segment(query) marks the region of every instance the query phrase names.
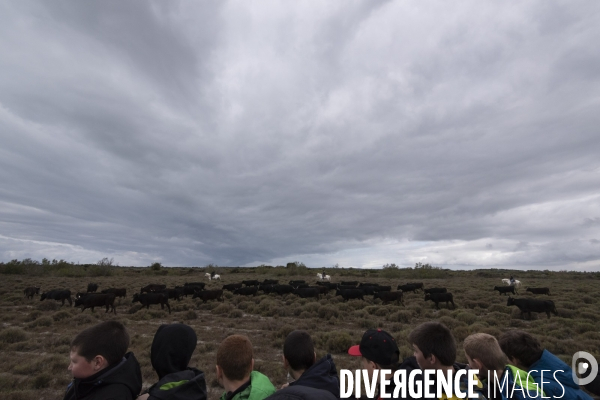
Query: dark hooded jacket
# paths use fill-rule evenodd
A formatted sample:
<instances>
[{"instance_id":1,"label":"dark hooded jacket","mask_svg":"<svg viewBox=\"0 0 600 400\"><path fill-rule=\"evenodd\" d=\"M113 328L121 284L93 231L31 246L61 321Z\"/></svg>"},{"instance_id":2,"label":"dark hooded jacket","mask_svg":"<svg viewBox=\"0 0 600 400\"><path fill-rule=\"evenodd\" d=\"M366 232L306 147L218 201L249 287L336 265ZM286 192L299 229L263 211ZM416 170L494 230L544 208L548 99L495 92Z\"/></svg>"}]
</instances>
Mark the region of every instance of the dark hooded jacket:
<instances>
[{"instance_id":1,"label":"dark hooded jacket","mask_svg":"<svg viewBox=\"0 0 600 400\"><path fill-rule=\"evenodd\" d=\"M336 367L330 354L327 354L306 370L304 372L296 381L290 383L289 387L298 386L305 386L330 391L336 398L340 399L340 385Z\"/></svg>"},{"instance_id":2,"label":"dark hooded jacket","mask_svg":"<svg viewBox=\"0 0 600 400\"><path fill-rule=\"evenodd\" d=\"M64 400L132 400L136 398L140 392L142 387L142 380L140 366L132 352L126 354L120 362L114 366L110 366L87 378L81 379L77 378L72 381L67 388Z\"/></svg>"},{"instance_id":3,"label":"dark hooded jacket","mask_svg":"<svg viewBox=\"0 0 600 400\"><path fill-rule=\"evenodd\" d=\"M337 400L340 398L335 396L330 392L326 390L313 388L314 387L295 385L297 386L289 386L283 389L281 389L267 398L265 400Z\"/></svg>"},{"instance_id":4,"label":"dark hooded jacket","mask_svg":"<svg viewBox=\"0 0 600 400\"><path fill-rule=\"evenodd\" d=\"M168 325L161 325L156 332L151 348L151 363L160 380L148 390L150 400L166 399L177 400L202 400L207 398L207 392L204 373L194 368L189 368L188 364L196 347L197 337L193 329L185 324L172 324Z\"/></svg>"}]
</instances>

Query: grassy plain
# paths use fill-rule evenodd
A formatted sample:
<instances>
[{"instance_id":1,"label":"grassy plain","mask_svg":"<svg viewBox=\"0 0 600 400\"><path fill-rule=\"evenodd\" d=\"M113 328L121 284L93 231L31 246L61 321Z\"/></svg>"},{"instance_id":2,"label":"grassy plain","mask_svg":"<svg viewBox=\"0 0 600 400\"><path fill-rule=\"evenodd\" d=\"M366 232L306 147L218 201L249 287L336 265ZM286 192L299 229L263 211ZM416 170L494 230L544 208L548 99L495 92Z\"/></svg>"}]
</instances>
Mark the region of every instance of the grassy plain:
<instances>
[{"instance_id":1,"label":"grassy plain","mask_svg":"<svg viewBox=\"0 0 600 400\"><path fill-rule=\"evenodd\" d=\"M465 271L437 271L430 279L409 269L396 271L332 269L327 271L333 281L356 280L396 286L401 283L420 281L427 287L446 287L453 293L457 308L436 310L432 302L425 302L422 294L405 294L405 305L384 305L368 296L363 300L343 301L332 292L318 301L301 299L293 295L244 297L226 293L224 302L203 303L189 297L179 302L171 300L172 315L154 305L147 310L131 302L131 296L147 283L165 283L169 287L195 281L206 281L203 269L176 268L153 271L147 268L114 268L108 276L88 277L0 274L0 310L2 323L0 329L0 398L8 400L61 399L71 377L67 370L70 340L80 331L102 320L115 319L126 324L132 339L130 349L140 361L145 388L157 380L150 361L150 346L155 332L160 324L182 322L192 326L198 335L198 344L190 365L205 371L210 399L217 399L222 391L216 382L214 369L217 347L224 338L233 333L246 334L254 344L256 369L266 374L277 387L286 381L286 374L282 368L281 357L283 340L292 329L307 329L314 339L318 357L331 352L338 368L358 369L358 360L345 354L348 347L359 342L365 329L380 327L395 336L403 358L411 354L406 338L411 329L425 321L438 320L450 327L461 347L465 337L474 332L485 332L497 336L509 329L524 329L539 338L545 347L570 364L573 353L583 349L600 359L600 274L532 271L514 274L524 284L517 297L547 297L525 293L525 286L550 288L559 314L548 319L545 314L534 314L531 319L521 319L518 308L505 306L508 298L493 291L494 285L502 285L500 279L508 277L508 272L495 270ZM127 287L128 298L118 300L117 315L107 314L101 309L82 311L52 300L41 302L38 294L33 300L24 298L23 289L28 286L40 286L43 291L58 288L69 288L72 292L85 291L88 282L98 282L101 288ZM308 269L294 275L282 268L231 269L217 268L223 280L208 283L207 288L220 288L222 284L240 282L244 279L279 279L282 284L294 278L315 282L316 271ZM465 358L461 348L457 361L465 362Z\"/></svg>"}]
</instances>

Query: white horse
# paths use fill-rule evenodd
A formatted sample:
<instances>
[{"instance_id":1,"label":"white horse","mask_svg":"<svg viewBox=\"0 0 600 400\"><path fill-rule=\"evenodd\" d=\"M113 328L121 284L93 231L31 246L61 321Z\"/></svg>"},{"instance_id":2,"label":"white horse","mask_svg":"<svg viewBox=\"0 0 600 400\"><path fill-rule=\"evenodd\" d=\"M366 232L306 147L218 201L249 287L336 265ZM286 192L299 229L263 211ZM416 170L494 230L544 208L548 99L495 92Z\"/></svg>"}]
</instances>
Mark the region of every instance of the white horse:
<instances>
[{"instance_id":1,"label":"white horse","mask_svg":"<svg viewBox=\"0 0 600 400\"><path fill-rule=\"evenodd\" d=\"M205 273L205 278L206 276L209 280L209 281L214 279L215 280L220 280L220 275L218 274L214 274L216 275L212 276L212 278L210 273Z\"/></svg>"},{"instance_id":2,"label":"white horse","mask_svg":"<svg viewBox=\"0 0 600 400\"><path fill-rule=\"evenodd\" d=\"M514 285L516 288L520 288L521 286L521 282L519 280L515 280ZM510 279L502 279L502 282L506 284L507 285L511 286L511 282Z\"/></svg>"},{"instance_id":3,"label":"white horse","mask_svg":"<svg viewBox=\"0 0 600 400\"><path fill-rule=\"evenodd\" d=\"M317 273L317 276L320 281L327 280L325 281L329 281L331 280L331 276L330 275L326 275L323 277L324 276L320 273Z\"/></svg>"}]
</instances>

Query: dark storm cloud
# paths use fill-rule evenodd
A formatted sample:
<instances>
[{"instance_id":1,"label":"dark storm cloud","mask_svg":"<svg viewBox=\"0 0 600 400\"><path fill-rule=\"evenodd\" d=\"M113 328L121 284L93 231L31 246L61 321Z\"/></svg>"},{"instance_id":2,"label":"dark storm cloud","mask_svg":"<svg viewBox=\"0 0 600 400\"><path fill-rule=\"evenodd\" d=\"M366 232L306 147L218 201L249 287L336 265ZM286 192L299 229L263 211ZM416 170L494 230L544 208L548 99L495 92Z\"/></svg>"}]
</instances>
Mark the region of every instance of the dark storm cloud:
<instances>
[{"instance_id":1,"label":"dark storm cloud","mask_svg":"<svg viewBox=\"0 0 600 400\"><path fill-rule=\"evenodd\" d=\"M392 262L403 265L425 262L454 267L600 268L599 143L597 139L600 57L592 45L600 38L599 5L583 2L567 7L556 3L538 2L503 7L479 4L368 2L333 3L157 2L52 3L22 2L0 6L0 227L0 251L3 259L54 257L89 263L109 255L122 265L147 265L155 259L170 265L238 265L303 260L310 266L333 265L375 267Z\"/></svg>"}]
</instances>

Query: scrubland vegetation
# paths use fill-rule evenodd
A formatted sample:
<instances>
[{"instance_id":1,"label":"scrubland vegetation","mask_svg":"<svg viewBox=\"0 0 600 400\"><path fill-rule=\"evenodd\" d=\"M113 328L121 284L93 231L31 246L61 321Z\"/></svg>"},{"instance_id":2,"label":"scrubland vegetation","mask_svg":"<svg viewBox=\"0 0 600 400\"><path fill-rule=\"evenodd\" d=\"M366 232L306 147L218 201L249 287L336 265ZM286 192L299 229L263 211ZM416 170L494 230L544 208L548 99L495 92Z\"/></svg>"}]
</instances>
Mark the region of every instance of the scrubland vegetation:
<instances>
[{"instance_id":1,"label":"scrubland vegetation","mask_svg":"<svg viewBox=\"0 0 600 400\"><path fill-rule=\"evenodd\" d=\"M257 369L269 376L276 386L287 381L281 362L282 343L287 334L294 329L307 329L313 336L318 354L332 353L338 368L358 368L358 360L345 354L349 346L358 343L365 329L381 327L396 337L403 358L411 354L406 338L411 329L423 321L438 320L450 327L460 344L472 332L485 332L497 336L509 329L523 329L537 336L545 347L570 364L572 354L582 349L600 358L600 273L529 271L514 274L524 284L517 297L548 298L525 292L525 286L549 287L559 314L548 319L545 314L533 314L532 319L521 319L519 309L506 306L507 297L492 290L510 272L497 270L449 271L422 265L412 269L399 269L392 265L380 270L364 270L333 268L327 270L333 281L356 280L396 286L401 283L420 281L427 287L445 287L454 294L456 308L436 310L432 302L425 302L423 294L406 293L404 305L384 304L368 295L362 300L343 301L332 292L318 300L301 299L291 294L283 296L261 295L246 297L226 293L224 302L203 302L188 297L179 302L170 299L172 314L155 305L148 310L130 302L132 295L149 283L165 283L169 287L195 281L207 281L207 288L221 288L222 284L240 282L245 279L279 279L282 283L292 279L303 279L314 284L317 270L307 269L300 263L292 263L285 267L229 268L213 266L202 268L166 268L160 265L146 268L118 267L109 264L81 266L63 262L30 264L18 262L0 264L0 309L3 317L0 332L0 399L61 399L70 378L67 368L70 341L81 330L103 320L117 319L126 325L131 335L131 349L141 364L145 388L158 380L150 364L150 347L155 331L161 323L184 322L197 331L199 342L190 364L206 372L209 398L217 399L221 392L215 379L214 364L218 345L228 334L239 333L247 335L254 345ZM42 291L61 288L84 292L89 282L97 282L101 288L126 287L128 298L117 300L117 315L105 314L103 309L81 311L52 300L40 301L39 294L27 300L22 291L27 286L40 286ZM223 280L208 282L203 273L215 270ZM459 361L465 362L464 354L459 350Z\"/></svg>"}]
</instances>

